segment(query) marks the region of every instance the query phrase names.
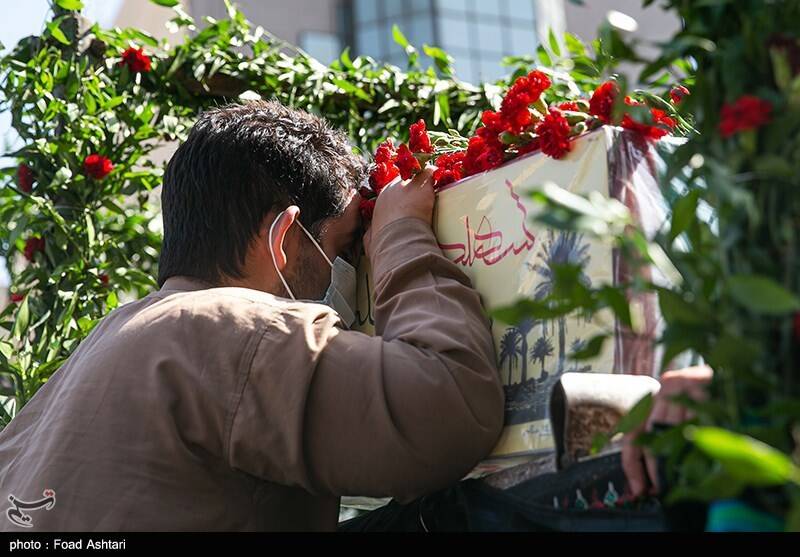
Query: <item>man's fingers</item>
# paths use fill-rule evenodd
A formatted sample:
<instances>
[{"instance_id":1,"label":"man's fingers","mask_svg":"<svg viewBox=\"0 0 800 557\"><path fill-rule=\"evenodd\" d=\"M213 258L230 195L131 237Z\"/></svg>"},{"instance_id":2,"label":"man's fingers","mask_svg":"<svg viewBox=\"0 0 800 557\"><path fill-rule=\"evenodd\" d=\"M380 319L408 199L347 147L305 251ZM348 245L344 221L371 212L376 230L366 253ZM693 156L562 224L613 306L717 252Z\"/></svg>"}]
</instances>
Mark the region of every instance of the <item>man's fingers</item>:
<instances>
[{"instance_id":1,"label":"man's fingers","mask_svg":"<svg viewBox=\"0 0 800 557\"><path fill-rule=\"evenodd\" d=\"M676 425L682 423L686 418L686 407L680 404L666 401L663 416L658 422L670 425Z\"/></svg>"},{"instance_id":2,"label":"man's fingers","mask_svg":"<svg viewBox=\"0 0 800 557\"><path fill-rule=\"evenodd\" d=\"M644 458L648 476L653 487L651 491L653 495L659 493L661 488L658 475L658 467L656 458L649 453L649 451L644 451Z\"/></svg>"},{"instance_id":3,"label":"man's fingers","mask_svg":"<svg viewBox=\"0 0 800 557\"><path fill-rule=\"evenodd\" d=\"M422 188L431 187L433 186L433 174L435 169L430 166L426 166L425 168L415 175L409 183L409 186L414 186Z\"/></svg>"},{"instance_id":4,"label":"man's fingers","mask_svg":"<svg viewBox=\"0 0 800 557\"><path fill-rule=\"evenodd\" d=\"M667 407L668 405L663 398L657 397L653 405L650 415L647 420L644 430L648 432L652 430L653 424L662 423L667 423Z\"/></svg>"},{"instance_id":5,"label":"man's fingers","mask_svg":"<svg viewBox=\"0 0 800 557\"><path fill-rule=\"evenodd\" d=\"M622 453L622 465L633 495L637 497L644 495L647 483L645 468L642 458L643 455L640 447L633 445L636 435L634 434L627 434L624 439Z\"/></svg>"},{"instance_id":6,"label":"man's fingers","mask_svg":"<svg viewBox=\"0 0 800 557\"><path fill-rule=\"evenodd\" d=\"M714 373L706 365L665 373L661 379L661 389L655 399L650 415L642 428L625 436L622 455L623 468L634 496L645 495L648 477L655 493L660 491L657 460L647 451L633 445L634 440L638 437L642 430L651 431L655 424L677 425L691 418L692 413L684 406L671 400L675 395L684 394L695 400L704 400L708 397L704 387L710 380Z\"/></svg>"}]
</instances>

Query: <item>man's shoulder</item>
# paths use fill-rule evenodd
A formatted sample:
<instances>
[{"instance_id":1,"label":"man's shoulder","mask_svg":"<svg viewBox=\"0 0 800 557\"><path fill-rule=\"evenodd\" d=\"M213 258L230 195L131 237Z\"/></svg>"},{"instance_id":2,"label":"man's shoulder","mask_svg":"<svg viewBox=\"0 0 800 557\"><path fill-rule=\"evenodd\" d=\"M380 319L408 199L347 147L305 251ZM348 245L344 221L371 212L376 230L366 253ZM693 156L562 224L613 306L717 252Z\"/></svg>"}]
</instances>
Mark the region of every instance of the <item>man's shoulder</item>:
<instances>
[{"instance_id":1,"label":"man's shoulder","mask_svg":"<svg viewBox=\"0 0 800 557\"><path fill-rule=\"evenodd\" d=\"M219 287L189 291L157 292L151 295L152 302L143 310L151 316L157 313L169 318L185 321L200 321L211 320L221 324L226 322L238 328L262 329L277 324L285 324L289 321L314 323L336 316L336 312L324 304L290 300L266 292L240 287Z\"/></svg>"}]
</instances>

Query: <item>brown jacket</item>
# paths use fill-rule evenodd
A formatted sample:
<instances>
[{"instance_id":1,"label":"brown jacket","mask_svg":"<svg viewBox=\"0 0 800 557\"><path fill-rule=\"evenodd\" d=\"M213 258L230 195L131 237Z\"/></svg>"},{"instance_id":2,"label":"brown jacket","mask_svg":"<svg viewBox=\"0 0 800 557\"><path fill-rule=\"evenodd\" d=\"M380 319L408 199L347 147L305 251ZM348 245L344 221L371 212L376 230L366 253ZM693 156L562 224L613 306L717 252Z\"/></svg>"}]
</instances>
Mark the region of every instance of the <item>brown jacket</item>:
<instances>
[{"instance_id":1,"label":"brown jacket","mask_svg":"<svg viewBox=\"0 0 800 557\"><path fill-rule=\"evenodd\" d=\"M5 504L10 495L27 502L39 500L46 488L56 492L53 508L26 511L35 530L335 530L341 495L392 496L403 502L457 481L494 448L503 424L503 396L487 319L467 277L441 253L430 227L418 218L405 218L387 226L372 240L376 337L342 329L336 312L321 304L295 302L244 288L214 288L184 276L169 279L161 290L110 313L0 434L0 496ZM0 529L25 531L6 518L4 508Z\"/></svg>"}]
</instances>

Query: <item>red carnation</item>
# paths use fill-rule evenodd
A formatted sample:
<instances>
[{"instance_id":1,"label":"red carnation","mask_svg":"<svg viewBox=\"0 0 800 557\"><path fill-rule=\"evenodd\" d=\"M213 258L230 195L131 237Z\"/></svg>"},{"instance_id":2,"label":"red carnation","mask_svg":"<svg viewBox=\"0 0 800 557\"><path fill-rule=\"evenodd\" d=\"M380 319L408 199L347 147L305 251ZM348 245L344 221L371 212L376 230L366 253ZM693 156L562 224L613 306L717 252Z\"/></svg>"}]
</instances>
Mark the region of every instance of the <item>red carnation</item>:
<instances>
[{"instance_id":1,"label":"red carnation","mask_svg":"<svg viewBox=\"0 0 800 557\"><path fill-rule=\"evenodd\" d=\"M433 175L434 183L434 189L438 189L463 178L463 165L465 157L465 153L461 150L460 152L448 153L443 154L436 159L435 163L436 169Z\"/></svg>"},{"instance_id":2,"label":"red carnation","mask_svg":"<svg viewBox=\"0 0 800 557\"><path fill-rule=\"evenodd\" d=\"M476 134L498 149L503 149L503 145L499 138L502 133L510 131L510 127L508 123L500 113L488 110L483 112L481 118L483 125L476 130Z\"/></svg>"},{"instance_id":3,"label":"red carnation","mask_svg":"<svg viewBox=\"0 0 800 557\"><path fill-rule=\"evenodd\" d=\"M558 108L563 111L570 111L581 112L581 109L577 103L573 101L568 101L562 103L558 105Z\"/></svg>"},{"instance_id":4,"label":"red carnation","mask_svg":"<svg viewBox=\"0 0 800 557\"><path fill-rule=\"evenodd\" d=\"M23 301L25 297L25 295L20 293L11 293L10 296L10 301L13 303L19 303Z\"/></svg>"},{"instance_id":5,"label":"red carnation","mask_svg":"<svg viewBox=\"0 0 800 557\"><path fill-rule=\"evenodd\" d=\"M772 108L771 103L755 96L748 95L739 98L736 102L725 104L722 108L719 129L721 135L726 138L740 131L755 129L763 125L769 121Z\"/></svg>"},{"instance_id":6,"label":"red carnation","mask_svg":"<svg viewBox=\"0 0 800 557\"><path fill-rule=\"evenodd\" d=\"M376 151L374 159L376 164L385 163L393 163L396 156L396 152L393 143L391 139L388 139L380 144Z\"/></svg>"},{"instance_id":7,"label":"red carnation","mask_svg":"<svg viewBox=\"0 0 800 557\"><path fill-rule=\"evenodd\" d=\"M677 85L670 90L670 95L671 99L674 104L680 104L685 96L689 96L690 92L687 88L681 85Z\"/></svg>"},{"instance_id":8,"label":"red carnation","mask_svg":"<svg viewBox=\"0 0 800 557\"><path fill-rule=\"evenodd\" d=\"M669 133L676 124L675 120L668 116L662 109L651 108L650 112L654 125L643 124L637 121L628 114L624 114L621 127L634 131L644 137L651 139L660 139ZM626 96L624 103L630 106L645 106L645 104Z\"/></svg>"},{"instance_id":9,"label":"red carnation","mask_svg":"<svg viewBox=\"0 0 800 557\"><path fill-rule=\"evenodd\" d=\"M611 120L611 114L616 96L619 91L616 82L610 81L604 83L597 88L593 94L589 102L589 112L601 120L605 124L609 124Z\"/></svg>"},{"instance_id":10,"label":"red carnation","mask_svg":"<svg viewBox=\"0 0 800 557\"><path fill-rule=\"evenodd\" d=\"M633 119L630 115L626 114L623 118L621 125L624 128L634 131L639 134L650 139L659 139L668 134L675 125L675 121L671 118L663 111L659 109L651 109L651 115L656 125L649 125L641 123Z\"/></svg>"},{"instance_id":11,"label":"red carnation","mask_svg":"<svg viewBox=\"0 0 800 557\"><path fill-rule=\"evenodd\" d=\"M490 170L503 164L504 160L504 153L502 147L498 142L488 141L484 138L480 136L475 136L470 139L463 163L464 175L467 176Z\"/></svg>"},{"instance_id":12,"label":"red carnation","mask_svg":"<svg viewBox=\"0 0 800 557\"><path fill-rule=\"evenodd\" d=\"M373 190L377 194L395 179L400 176L400 172L393 162L382 162L375 165L370 175L369 181Z\"/></svg>"},{"instance_id":13,"label":"red carnation","mask_svg":"<svg viewBox=\"0 0 800 557\"><path fill-rule=\"evenodd\" d=\"M551 108L543 120L536 128L536 132L540 139L542 152L551 157L556 159L560 159L570 151L572 146L569 140L570 127L568 122L559 109Z\"/></svg>"},{"instance_id":14,"label":"red carnation","mask_svg":"<svg viewBox=\"0 0 800 557\"><path fill-rule=\"evenodd\" d=\"M409 142L409 148L412 153L433 153L433 147L427 131L425 121L421 119L419 121L411 125L409 131L410 135Z\"/></svg>"},{"instance_id":15,"label":"red carnation","mask_svg":"<svg viewBox=\"0 0 800 557\"><path fill-rule=\"evenodd\" d=\"M151 71L151 60L144 52L142 48L137 49L132 47L125 50L122 54L122 59L119 64L122 65L127 65L131 72L138 73L147 72Z\"/></svg>"},{"instance_id":16,"label":"red carnation","mask_svg":"<svg viewBox=\"0 0 800 557\"><path fill-rule=\"evenodd\" d=\"M100 180L107 176L113 170L113 165L110 159L104 156L97 154L91 154L84 159L84 172L95 179Z\"/></svg>"},{"instance_id":17,"label":"red carnation","mask_svg":"<svg viewBox=\"0 0 800 557\"><path fill-rule=\"evenodd\" d=\"M644 137L651 139L660 139L669 133L670 129L674 127L675 121L671 118L667 116L665 112L658 109L651 109L651 114L655 123L661 125L649 125L641 123L635 120L628 114L624 115L621 125L622 127L633 131Z\"/></svg>"},{"instance_id":18,"label":"red carnation","mask_svg":"<svg viewBox=\"0 0 800 557\"><path fill-rule=\"evenodd\" d=\"M367 222L372 220L373 215L376 202L376 198L368 199L362 198L359 203L359 208L362 220L363 221Z\"/></svg>"},{"instance_id":19,"label":"red carnation","mask_svg":"<svg viewBox=\"0 0 800 557\"><path fill-rule=\"evenodd\" d=\"M539 100L542 94L551 84L550 79L542 71L534 70L527 75L517 79L507 93L501 105L501 114L508 124L511 133L519 133L529 126L533 121L528 107Z\"/></svg>"},{"instance_id":20,"label":"red carnation","mask_svg":"<svg viewBox=\"0 0 800 557\"><path fill-rule=\"evenodd\" d=\"M33 261L34 257L37 252L44 252L45 246L45 239L40 237L32 236L27 239L25 243L24 254L25 258L29 261Z\"/></svg>"},{"instance_id":21,"label":"red carnation","mask_svg":"<svg viewBox=\"0 0 800 557\"><path fill-rule=\"evenodd\" d=\"M33 185L35 179L32 170L25 164L20 164L18 167L18 184L21 190L26 193L31 193Z\"/></svg>"},{"instance_id":22,"label":"red carnation","mask_svg":"<svg viewBox=\"0 0 800 557\"><path fill-rule=\"evenodd\" d=\"M401 144L397 152L397 156L395 161L395 165L399 171L400 175L403 180L408 180L421 169L420 163L415 157L411 150L405 144Z\"/></svg>"}]
</instances>

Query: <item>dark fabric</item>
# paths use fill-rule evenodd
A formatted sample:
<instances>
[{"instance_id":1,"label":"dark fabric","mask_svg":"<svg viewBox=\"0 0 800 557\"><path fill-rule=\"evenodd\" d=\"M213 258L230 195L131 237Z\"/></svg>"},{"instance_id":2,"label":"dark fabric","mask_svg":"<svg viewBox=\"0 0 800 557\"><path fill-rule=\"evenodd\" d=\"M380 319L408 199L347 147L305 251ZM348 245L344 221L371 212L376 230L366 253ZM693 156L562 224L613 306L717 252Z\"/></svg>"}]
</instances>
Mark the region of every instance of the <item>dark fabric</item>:
<instances>
[{"instance_id":1,"label":"dark fabric","mask_svg":"<svg viewBox=\"0 0 800 557\"><path fill-rule=\"evenodd\" d=\"M574 465L566 471L542 475L506 490L498 490L478 480L470 480L404 505L393 502L386 506L340 524L339 532L418 532L422 531L523 532L550 531L579 532L624 531L629 532L646 531L655 532L671 530L670 523L659 501L653 497L636 501L624 498L625 481L619 455L615 454ZM609 481L619 487L620 502L613 507L601 506L593 493L607 493ZM579 508L577 501L589 502L590 508ZM560 501L558 509L554 503L554 498ZM579 491L588 495L578 497Z\"/></svg>"}]
</instances>

